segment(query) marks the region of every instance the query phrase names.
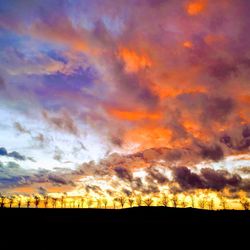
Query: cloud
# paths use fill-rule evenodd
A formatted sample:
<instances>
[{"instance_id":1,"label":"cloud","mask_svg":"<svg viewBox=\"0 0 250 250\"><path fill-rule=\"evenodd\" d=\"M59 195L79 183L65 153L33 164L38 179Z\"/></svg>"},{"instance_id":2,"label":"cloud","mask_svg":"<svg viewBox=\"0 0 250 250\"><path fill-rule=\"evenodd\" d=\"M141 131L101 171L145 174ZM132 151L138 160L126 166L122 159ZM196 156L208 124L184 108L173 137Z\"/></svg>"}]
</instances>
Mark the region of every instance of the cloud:
<instances>
[{"instance_id":1,"label":"cloud","mask_svg":"<svg viewBox=\"0 0 250 250\"><path fill-rule=\"evenodd\" d=\"M25 133L30 134L31 132L18 122L15 122L14 125L15 129L19 132L21 133Z\"/></svg>"},{"instance_id":2,"label":"cloud","mask_svg":"<svg viewBox=\"0 0 250 250\"><path fill-rule=\"evenodd\" d=\"M25 161L27 159L26 156L22 155L19 153L15 151L11 152L7 152L7 150L6 149L2 147L1 149L0 147L0 156L6 156L12 158L14 158L16 160Z\"/></svg>"},{"instance_id":3,"label":"cloud","mask_svg":"<svg viewBox=\"0 0 250 250\"><path fill-rule=\"evenodd\" d=\"M191 172L187 167L177 167L177 168L173 170L174 179L184 190L187 189L194 188L192 189L199 188L204 188L204 184L202 180L199 175L196 174Z\"/></svg>"},{"instance_id":4,"label":"cloud","mask_svg":"<svg viewBox=\"0 0 250 250\"><path fill-rule=\"evenodd\" d=\"M245 174L250 175L250 167L241 167L237 169L237 173L238 172Z\"/></svg>"},{"instance_id":5,"label":"cloud","mask_svg":"<svg viewBox=\"0 0 250 250\"><path fill-rule=\"evenodd\" d=\"M223 159L224 155L223 151L221 147L217 145L213 145L215 146L208 148L210 147L203 146L201 150L201 154L204 159L209 159L214 161L218 161L222 159Z\"/></svg>"},{"instance_id":6,"label":"cloud","mask_svg":"<svg viewBox=\"0 0 250 250\"><path fill-rule=\"evenodd\" d=\"M67 180L64 176L57 174L52 174L54 173L48 175L48 181L49 181L55 184L62 185L74 185L72 180Z\"/></svg>"},{"instance_id":7,"label":"cloud","mask_svg":"<svg viewBox=\"0 0 250 250\"><path fill-rule=\"evenodd\" d=\"M244 127L242 131L241 136L237 135L237 133L234 137L236 138L233 138L229 135L226 134L222 136L221 135L220 142L224 144L229 148L233 150L240 151L248 151L250 146L250 137L248 133L248 127Z\"/></svg>"},{"instance_id":8,"label":"cloud","mask_svg":"<svg viewBox=\"0 0 250 250\"><path fill-rule=\"evenodd\" d=\"M64 154L64 152L60 149L57 147L55 149L53 160L54 159L60 162L62 161Z\"/></svg>"},{"instance_id":9,"label":"cloud","mask_svg":"<svg viewBox=\"0 0 250 250\"><path fill-rule=\"evenodd\" d=\"M118 167L120 166L116 167L115 166L114 170L116 174L119 178L124 180L127 181L131 181L133 177L132 178L132 173L129 172L126 168L122 167Z\"/></svg>"},{"instance_id":10,"label":"cloud","mask_svg":"<svg viewBox=\"0 0 250 250\"><path fill-rule=\"evenodd\" d=\"M85 189L88 194L91 190L92 191L97 194L101 194L102 196L103 193L100 187L96 185L87 185L86 184Z\"/></svg>"},{"instance_id":11,"label":"cloud","mask_svg":"<svg viewBox=\"0 0 250 250\"><path fill-rule=\"evenodd\" d=\"M182 190L197 189L210 189L218 191L222 190L226 187L228 187L239 191L247 187L241 184L249 179L243 179L237 174L230 173L226 170L215 170L211 168L202 168L199 173L195 173L186 167L177 167L173 169L174 181L179 184Z\"/></svg>"},{"instance_id":12,"label":"cloud","mask_svg":"<svg viewBox=\"0 0 250 250\"><path fill-rule=\"evenodd\" d=\"M160 184L161 184L161 185L166 183L168 182L168 178L157 169L152 167L151 167L146 170L148 174L147 179L148 181L155 180Z\"/></svg>"},{"instance_id":13,"label":"cloud","mask_svg":"<svg viewBox=\"0 0 250 250\"><path fill-rule=\"evenodd\" d=\"M0 90L6 89L5 88L5 83L3 78L1 76L0 79Z\"/></svg>"},{"instance_id":14,"label":"cloud","mask_svg":"<svg viewBox=\"0 0 250 250\"><path fill-rule=\"evenodd\" d=\"M74 121L70 115L65 111L60 112L62 113L55 114L53 115L47 112L48 111L43 111L43 116L48 123L57 129L64 131L65 131L74 135L78 135L78 130L76 125Z\"/></svg>"},{"instance_id":15,"label":"cloud","mask_svg":"<svg viewBox=\"0 0 250 250\"><path fill-rule=\"evenodd\" d=\"M47 195L48 191L46 188L42 187L38 187L37 191L39 195L40 194L43 195Z\"/></svg>"},{"instance_id":16,"label":"cloud","mask_svg":"<svg viewBox=\"0 0 250 250\"><path fill-rule=\"evenodd\" d=\"M34 169L26 169L18 164L11 162L4 164L0 162L0 189L10 189L15 187L28 186L38 187L37 188L39 192L45 192L45 186L49 187L54 186L75 186L74 179L73 177L75 173L68 169L68 171L56 170ZM34 188L34 192L36 191Z\"/></svg>"},{"instance_id":17,"label":"cloud","mask_svg":"<svg viewBox=\"0 0 250 250\"><path fill-rule=\"evenodd\" d=\"M0 188L7 188L16 186L27 182L28 177L29 179L30 174L29 172L23 169L17 164L13 162L9 162L6 164L4 164L0 162Z\"/></svg>"},{"instance_id":18,"label":"cloud","mask_svg":"<svg viewBox=\"0 0 250 250\"><path fill-rule=\"evenodd\" d=\"M217 162L239 153L249 153L250 145L250 115L249 111L250 97L249 79L250 51L250 37L247 31L250 24L248 10L250 6L249 1L223 1L191 0L105 1L100 5L99 1L87 0L80 2L40 1L20 3L13 1L1 4L0 26L3 39L0 54L2 59L0 66L3 77L0 78L0 91L4 88L9 92L2 100L5 113L15 109L20 116L27 116L46 124L46 128L52 128L51 132L63 135L67 133L73 135L76 140L73 154L80 154L81 150L85 150L85 146L78 143L83 135L81 128L85 128L84 134L94 133L101 141L100 145L109 153L97 163L93 162L82 164L68 176L74 180L76 176L95 176L109 178L115 175L125 185L130 185L131 190L137 189L143 192L156 191L158 186L171 183L155 165L173 171L175 179L182 189L207 188L218 190L228 186L232 188L247 187L248 182L229 172L205 169L198 173L191 170L200 162ZM50 176L44 172L41 177L43 181L63 185L69 182L64 173ZM4 148L0 148L0 155L23 161L29 158L15 152L9 152ZM41 150L45 150L47 136L47 131L31 135L41 146ZM138 169L143 169L147 175L147 183L133 177L133 172ZM14 126L19 133L31 133L24 124L15 121ZM58 161L62 161L63 153L57 148L52 157ZM71 148L65 154L72 154ZM51 9L57 10L55 14Z\"/></svg>"},{"instance_id":19,"label":"cloud","mask_svg":"<svg viewBox=\"0 0 250 250\"><path fill-rule=\"evenodd\" d=\"M34 138L33 136L34 139L42 144L45 142L45 138L44 134L40 133L38 133Z\"/></svg>"},{"instance_id":20,"label":"cloud","mask_svg":"<svg viewBox=\"0 0 250 250\"><path fill-rule=\"evenodd\" d=\"M201 170L201 175L205 180L207 187L213 189L218 190L222 189L227 186L239 187L239 186L241 182L242 181L240 176L236 174L232 174L225 170L216 170L209 168L205 168Z\"/></svg>"}]
</instances>

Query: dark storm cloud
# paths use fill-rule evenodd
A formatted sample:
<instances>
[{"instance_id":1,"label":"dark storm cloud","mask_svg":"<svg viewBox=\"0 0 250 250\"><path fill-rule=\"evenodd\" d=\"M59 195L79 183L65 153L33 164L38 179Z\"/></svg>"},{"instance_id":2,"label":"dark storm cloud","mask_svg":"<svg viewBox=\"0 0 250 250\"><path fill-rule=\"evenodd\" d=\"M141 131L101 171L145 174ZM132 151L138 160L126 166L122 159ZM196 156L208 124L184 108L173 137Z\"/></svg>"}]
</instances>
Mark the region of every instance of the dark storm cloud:
<instances>
[{"instance_id":1,"label":"dark storm cloud","mask_svg":"<svg viewBox=\"0 0 250 250\"><path fill-rule=\"evenodd\" d=\"M162 184L166 184L164 183L168 182L168 178L157 169L152 167L150 168L149 168L146 170L148 174L147 179L148 181L155 180L158 182L156 183Z\"/></svg>"},{"instance_id":2,"label":"dark storm cloud","mask_svg":"<svg viewBox=\"0 0 250 250\"><path fill-rule=\"evenodd\" d=\"M75 186L74 181L73 183L74 177L74 173L70 170L66 171L58 170L54 171L43 169L34 170L36 169L28 170L13 162L11 162L4 164L0 162L0 188L10 188L17 187L25 185L48 183L57 186L66 185Z\"/></svg>"},{"instance_id":3,"label":"dark storm cloud","mask_svg":"<svg viewBox=\"0 0 250 250\"><path fill-rule=\"evenodd\" d=\"M73 185L73 181L71 180L67 180L63 175L57 174L49 174L48 177L48 181L49 181L55 184L64 185Z\"/></svg>"},{"instance_id":4,"label":"dark storm cloud","mask_svg":"<svg viewBox=\"0 0 250 250\"><path fill-rule=\"evenodd\" d=\"M143 187L140 191L144 194L152 194L159 193L160 191L159 186L156 184L150 183L152 184L149 184Z\"/></svg>"},{"instance_id":5,"label":"dark storm cloud","mask_svg":"<svg viewBox=\"0 0 250 250\"><path fill-rule=\"evenodd\" d=\"M0 155L4 156L8 156L8 153L6 149L4 148L0 148Z\"/></svg>"},{"instance_id":6,"label":"dark storm cloud","mask_svg":"<svg viewBox=\"0 0 250 250\"><path fill-rule=\"evenodd\" d=\"M13 158L17 160L22 160L23 162L26 158L26 157L22 155L15 151L8 153L8 156Z\"/></svg>"},{"instance_id":7,"label":"dark storm cloud","mask_svg":"<svg viewBox=\"0 0 250 250\"><path fill-rule=\"evenodd\" d=\"M203 168L201 171L201 176L205 181L206 186L209 188L216 190L220 190L227 186L238 187L238 189L242 180L240 176L239 175L230 173L226 170L216 170L209 168Z\"/></svg>"},{"instance_id":8,"label":"dark storm cloud","mask_svg":"<svg viewBox=\"0 0 250 250\"><path fill-rule=\"evenodd\" d=\"M250 178L246 179L243 179L241 183L241 189L245 191L250 193Z\"/></svg>"},{"instance_id":9,"label":"dark storm cloud","mask_svg":"<svg viewBox=\"0 0 250 250\"><path fill-rule=\"evenodd\" d=\"M250 137L250 126L247 126L243 128L242 133L243 138L247 138Z\"/></svg>"},{"instance_id":10,"label":"dark storm cloud","mask_svg":"<svg viewBox=\"0 0 250 250\"><path fill-rule=\"evenodd\" d=\"M243 181L244 183L249 179L243 179L237 174L230 173L226 170L215 170L211 168L205 168L201 169L199 173L195 173L186 167L177 167L173 169L173 180L179 184L182 189L182 191L192 189L210 189L214 190L219 191L227 187L234 188L234 190L239 191L242 189L246 190L247 185L242 185Z\"/></svg>"},{"instance_id":11,"label":"dark storm cloud","mask_svg":"<svg viewBox=\"0 0 250 250\"><path fill-rule=\"evenodd\" d=\"M137 177L135 177L132 182L131 185L132 189L137 190L141 190L143 186L143 182L142 182L141 178Z\"/></svg>"},{"instance_id":12,"label":"dark storm cloud","mask_svg":"<svg viewBox=\"0 0 250 250\"><path fill-rule=\"evenodd\" d=\"M250 142L249 129L248 127L244 127L242 131L241 137L237 137L237 135L233 136L235 135L231 136L226 134L222 136L221 135L220 142L224 144L228 147L228 148L239 151L246 151L248 150L250 146Z\"/></svg>"},{"instance_id":13,"label":"dark storm cloud","mask_svg":"<svg viewBox=\"0 0 250 250\"><path fill-rule=\"evenodd\" d=\"M25 161L26 159L26 157L15 151L9 152L4 148L2 148L4 147L0 148L0 156L6 156L12 158L14 158L16 160Z\"/></svg>"},{"instance_id":14,"label":"dark storm cloud","mask_svg":"<svg viewBox=\"0 0 250 250\"><path fill-rule=\"evenodd\" d=\"M234 106L234 101L230 98L216 97L214 98L209 98L204 108L204 114L203 116L213 121L213 120L218 121L225 121L227 117L233 110Z\"/></svg>"},{"instance_id":15,"label":"dark storm cloud","mask_svg":"<svg viewBox=\"0 0 250 250\"><path fill-rule=\"evenodd\" d=\"M22 168L17 164L13 162L9 162L5 164L4 164L0 162L0 188L6 188L13 187L27 183L28 180L31 175L28 171Z\"/></svg>"},{"instance_id":16,"label":"dark storm cloud","mask_svg":"<svg viewBox=\"0 0 250 250\"><path fill-rule=\"evenodd\" d=\"M174 181L176 181L184 190L187 189L204 188L204 184L202 180L198 174L190 172L192 171L186 167L178 167L174 169L173 168L173 173Z\"/></svg>"},{"instance_id":17,"label":"dark storm cloud","mask_svg":"<svg viewBox=\"0 0 250 250\"><path fill-rule=\"evenodd\" d=\"M102 191L100 187L96 185L85 185L85 189L87 192L88 194L90 191L94 191L93 192L98 194L102 194Z\"/></svg>"},{"instance_id":18,"label":"dark storm cloud","mask_svg":"<svg viewBox=\"0 0 250 250\"><path fill-rule=\"evenodd\" d=\"M201 154L202 158L215 161L219 161L219 160L223 159L224 155L222 148L218 145L215 145L211 147L203 146L202 145Z\"/></svg>"},{"instance_id":19,"label":"dark storm cloud","mask_svg":"<svg viewBox=\"0 0 250 250\"><path fill-rule=\"evenodd\" d=\"M133 193L129 190L124 188L123 190L122 188L122 192L126 195L129 196Z\"/></svg>"},{"instance_id":20,"label":"dark storm cloud","mask_svg":"<svg viewBox=\"0 0 250 250\"><path fill-rule=\"evenodd\" d=\"M131 181L133 177L132 173L127 169L123 167L118 167L120 166L116 167L115 166L114 170L116 174L119 178L124 180L127 181Z\"/></svg>"}]
</instances>

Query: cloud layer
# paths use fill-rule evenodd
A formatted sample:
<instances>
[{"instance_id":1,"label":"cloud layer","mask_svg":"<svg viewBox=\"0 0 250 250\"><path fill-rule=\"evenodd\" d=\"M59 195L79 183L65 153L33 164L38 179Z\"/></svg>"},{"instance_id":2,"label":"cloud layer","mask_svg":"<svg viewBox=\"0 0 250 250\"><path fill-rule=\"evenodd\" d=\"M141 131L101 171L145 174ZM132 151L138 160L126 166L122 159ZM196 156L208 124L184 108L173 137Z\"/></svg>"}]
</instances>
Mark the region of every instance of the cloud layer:
<instances>
[{"instance_id":1,"label":"cloud layer","mask_svg":"<svg viewBox=\"0 0 250 250\"><path fill-rule=\"evenodd\" d=\"M71 163L73 172L58 174L51 173L46 176L47 181L64 185L79 185L81 177L92 176L94 182L99 181L95 175L106 176L107 182L112 184L114 178L122 179L125 183L123 189L132 191L137 189L143 192L157 192L162 185L175 186L169 183L176 182L180 190L199 189L207 189L220 190L227 187L247 190L247 177L231 168L223 169L204 168L197 173L192 171L199 163L219 163L229 157L249 154L250 140L250 115L249 111L250 95L249 81L250 77L250 35L249 1L245 0L234 1L230 0L211 1L207 0L153 1L130 0L126 1L97 0L69 1L45 1L6 1L0 4L0 49L0 96L4 114L14 111L18 114L14 121L3 121L2 127L7 131L11 125L27 141L37 148L37 167L43 168L43 159L49 158L62 164ZM27 162L28 158L15 151L9 152L4 148L0 148L0 155L20 161ZM87 155L85 159L90 159L94 155L101 155L97 162L85 162L81 165L73 159L79 154ZM132 174L142 168L147 177L145 186ZM157 167L171 172L173 179L169 179ZM34 126L38 120L42 124L43 132ZM33 125L18 121L31 118ZM10 148L15 148L15 142L11 142ZM91 190L89 183L87 190Z\"/></svg>"}]
</instances>

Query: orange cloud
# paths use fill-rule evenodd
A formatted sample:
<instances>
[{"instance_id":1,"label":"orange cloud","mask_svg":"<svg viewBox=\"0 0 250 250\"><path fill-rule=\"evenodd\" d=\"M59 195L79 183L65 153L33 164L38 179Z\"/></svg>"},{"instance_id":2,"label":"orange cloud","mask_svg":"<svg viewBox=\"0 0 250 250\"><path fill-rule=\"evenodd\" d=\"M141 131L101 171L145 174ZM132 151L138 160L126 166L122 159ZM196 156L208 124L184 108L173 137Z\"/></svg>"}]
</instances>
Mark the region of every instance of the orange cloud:
<instances>
[{"instance_id":1,"label":"orange cloud","mask_svg":"<svg viewBox=\"0 0 250 250\"><path fill-rule=\"evenodd\" d=\"M192 48L193 47L193 43L190 41L186 41L183 43L183 47L188 48Z\"/></svg>"},{"instance_id":2,"label":"orange cloud","mask_svg":"<svg viewBox=\"0 0 250 250\"><path fill-rule=\"evenodd\" d=\"M164 99L168 97L173 97L177 96L181 94L185 94L200 93L204 93L207 91L205 87L203 86L190 86L189 84L185 85L183 84L181 88L180 88L177 86L165 86L157 85L157 84L152 86L152 91L156 94L162 99Z\"/></svg>"},{"instance_id":3,"label":"orange cloud","mask_svg":"<svg viewBox=\"0 0 250 250\"><path fill-rule=\"evenodd\" d=\"M223 42L225 38L223 37L225 36L213 34L208 34L210 35L206 35L204 38L205 43L209 45L214 44L212 43Z\"/></svg>"},{"instance_id":4,"label":"orange cloud","mask_svg":"<svg viewBox=\"0 0 250 250\"><path fill-rule=\"evenodd\" d=\"M98 55L102 50L96 46L91 41L91 37L90 33L82 28L80 29L75 28L71 22L71 21L66 18L56 21L53 26L44 23L39 21L33 23L30 28L28 32L33 36L37 38L41 39L45 41L61 44L67 46L73 50L76 51L90 54L93 56Z\"/></svg>"},{"instance_id":5,"label":"orange cloud","mask_svg":"<svg viewBox=\"0 0 250 250\"><path fill-rule=\"evenodd\" d=\"M22 186L20 187L16 187L12 189L12 191L18 193L31 194L36 192L36 188L32 186Z\"/></svg>"},{"instance_id":6,"label":"orange cloud","mask_svg":"<svg viewBox=\"0 0 250 250\"><path fill-rule=\"evenodd\" d=\"M153 120L158 120L162 118L162 114L160 112L152 113L147 112L143 111L127 111L115 109L111 109L110 108L109 113L116 118L123 120L131 121L146 120L144 119Z\"/></svg>"},{"instance_id":7,"label":"orange cloud","mask_svg":"<svg viewBox=\"0 0 250 250\"><path fill-rule=\"evenodd\" d=\"M242 95L244 96L240 96L242 97L240 98L242 102L245 102L246 104L250 104L250 95Z\"/></svg>"},{"instance_id":8,"label":"orange cloud","mask_svg":"<svg viewBox=\"0 0 250 250\"><path fill-rule=\"evenodd\" d=\"M171 139L172 134L171 130L167 129L168 128L149 126L144 126L142 127L138 127L130 130L125 134L124 138L125 142L125 146L136 145L137 143L138 147L137 146L136 150L142 150L154 147L164 147L169 146L169 143Z\"/></svg>"},{"instance_id":9,"label":"orange cloud","mask_svg":"<svg viewBox=\"0 0 250 250\"><path fill-rule=\"evenodd\" d=\"M203 139L201 140L206 141L208 140L208 136L204 130L203 132L201 126L196 122L198 121L186 120L182 122L182 125L185 129L187 131L191 134L196 138Z\"/></svg>"},{"instance_id":10,"label":"orange cloud","mask_svg":"<svg viewBox=\"0 0 250 250\"><path fill-rule=\"evenodd\" d=\"M118 56L122 59L125 64L125 70L130 73L139 71L141 69L148 68L146 67L151 67L152 63L148 56L146 55L141 55L134 51L127 48L120 48L118 52Z\"/></svg>"},{"instance_id":11,"label":"orange cloud","mask_svg":"<svg viewBox=\"0 0 250 250\"><path fill-rule=\"evenodd\" d=\"M207 4L207 0L191 0L188 4L186 10L188 14L192 16L197 15L204 11L204 8L205 10Z\"/></svg>"},{"instance_id":12,"label":"orange cloud","mask_svg":"<svg viewBox=\"0 0 250 250\"><path fill-rule=\"evenodd\" d=\"M239 117L242 119L241 124L248 124L250 121L249 104L250 106L250 95L244 95L240 96L239 100L243 105L242 104L239 112Z\"/></svg>"}]
</instances>

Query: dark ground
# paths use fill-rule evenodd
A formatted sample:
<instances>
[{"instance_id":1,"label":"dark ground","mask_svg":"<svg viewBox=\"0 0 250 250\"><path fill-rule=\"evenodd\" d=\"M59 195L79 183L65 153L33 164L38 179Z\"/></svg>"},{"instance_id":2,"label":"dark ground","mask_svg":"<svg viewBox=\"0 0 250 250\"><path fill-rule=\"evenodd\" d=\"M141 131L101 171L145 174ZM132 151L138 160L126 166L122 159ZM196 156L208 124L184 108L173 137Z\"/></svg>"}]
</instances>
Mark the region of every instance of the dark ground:
<instances>
[{"instance_id":1,"label":"dark ground","mask_svg":"<svg viewBox=\"0 0 250 250\"><path fill-rule=\"evenodd\" d=\"M143 249L141 243L147 248L149 244L154 247L150 249L159 249L154 246L156 243L161 245L170 242L176 245L184 244L185 247L192 245L198 239L203 240L203 248L209 244L213 248L218 240L222 241L223 245L228 242L231 247L232 241L236 241L238 250L240 245L248 241L250 236L250 211L238 211L234 210L216 211L211 211L187 208L139 207L125 209L65 209L7 208L0 209L0 247L2 242L7 243L9 247L13 244L22 244L31 245L35 250L39 246L46 250L50 240L52 240L52 244L56 245L54 249L59 249L57 245L72 244L85 244L89 242L97 247L98 245L105 248L112 243L117 248L112 242L118 241L121 249L125 244L128 249L136 242L139 249ZM71 247L70 249L84 249L84 247L79 248ZM34 241L37 242L33 245L28 241Z\"/></svg>"},{"instance_id":2,"label":"dark ground","mask_svg":"<svg viewBox=\"0 0 250 250\"><path fill-rule=\"evenodd\" d=\"M191 249L249 249L250 225L250 211L211 211L192 209L181 209L158 207L135 207L135 208L119 210L91 209L36 209L32 208L28 209L24 208L0 209L0 249L36 249L51 249L55 250L60 249L85 249L89 250L96 249L150 249L154 250Z\"/></svg>"},{"instance_id":3,"label":"dark ground","mask_svg":"<svg viewBox=\"0 0 250 250\"><path fill-rule=\"evenodd\" d=\"M9 208L0 209L0 221L7 223L36 223L47 226L65 224L71 225L114 224L140 224L138 225L147 224L184 225L212 225L217 226L222 225L250 225L250 211L239 211L235 210L213 211L203 210L188 208L185 209L181 208L147 207L133 207L135 208L119 209L55 209L17 208L7 209Z\"/></svg>"}]
</instances>

